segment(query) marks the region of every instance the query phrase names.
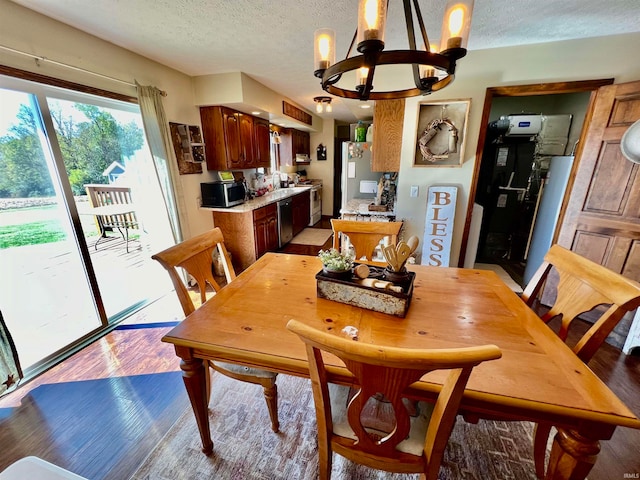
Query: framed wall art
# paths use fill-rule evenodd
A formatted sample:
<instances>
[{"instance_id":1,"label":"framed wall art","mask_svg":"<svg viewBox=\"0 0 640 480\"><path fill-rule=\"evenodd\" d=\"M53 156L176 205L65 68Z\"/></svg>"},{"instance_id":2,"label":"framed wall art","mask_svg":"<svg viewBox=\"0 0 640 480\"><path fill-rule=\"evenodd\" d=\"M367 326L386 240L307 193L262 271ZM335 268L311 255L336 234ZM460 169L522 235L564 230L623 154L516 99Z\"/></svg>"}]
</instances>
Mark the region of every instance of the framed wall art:
<instances>
[{"instance_id":1,"label":"framed wall art","mask_svg":"<svg viewBox=\"0 0 640 480\"><path fill-rule=\"evenodd\" d=\"M204 147L199 126L180 124L170 122L170 131L175 154L178 165L179 174L198 174L203 173L202 164L205 160Z\"/></svg>"},{"instance_id":2,"label":"framed wall art","mask_svg":"<svg viewBox=\"0 0 640 480\"><path fill-rule=\"evenodd\" d=\"M470 100L453 100L447 101L424 103L419 103L418 120L415 153L413 167L460 167L464 159L464 146L466 138L466 129L469 114Z\"/></svg>"}]
</instances>

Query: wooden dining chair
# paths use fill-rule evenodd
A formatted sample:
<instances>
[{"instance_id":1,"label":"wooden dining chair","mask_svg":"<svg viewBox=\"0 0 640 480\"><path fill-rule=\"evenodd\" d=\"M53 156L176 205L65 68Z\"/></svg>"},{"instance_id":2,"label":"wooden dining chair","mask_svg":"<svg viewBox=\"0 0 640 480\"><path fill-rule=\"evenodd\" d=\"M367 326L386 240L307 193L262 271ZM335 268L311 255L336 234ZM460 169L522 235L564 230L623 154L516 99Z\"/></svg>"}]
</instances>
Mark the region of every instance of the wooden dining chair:
<instances>
[{"instance_id":1,"label":"wooden dining chair","mask_svg":"<svg viewBox=\"0 0 640 480\"><path fill-rule=\"evenodd\" d=\"M182 242L152 256L152 259L157 260L168 272L186 317L195 311L195 305L178 269L181 266L197 283L201 304L207 300L207 284L216 292L222 288L215 279L213 274L214 252L217 252L222 263L227 283L236 278L235 272L225 245L223 235L218 227ZM231 378L246 382L262 385L270 417L273 431L278 432L279 426L277 407L277 398L276 373L268 371L225 362L212 361L208 362L212 369ZM215 323L215 317L210 320ZM207 386L208 392L211 387Z\"/></svg>"},{"instance_id":2,"label":"wooden dining chair","mask_svg":"<svg viewBox=\"0 0 640 480\"><path fill-rule=\"evenodd\" d=\"M298 335L306 345L318 427L319 475L320 480L330 479L332 466L332 452L337 453L356 463L386 471L400 473L423 473L427 480L436 480L443 454L455 422L457 412L466 384L474 366L484 361L501 358L501 350L495 345L451 349L417 350L366 344L315 329L295 320L290 320L286 328ZM450 370L434 405L424 402L412 403L406 397L406 390L424 375L435 370ZM350 388L331 383L322 352L329 352L342 360L352 375L356 393L350 397ZM386 418L372 413L377 411L386 411Z\"/></svg>"},{"instance_id":3,"label":"wooden dining chair","mask_svg":"<svg viewBox=\"0 0 640 480\"><path fill-rule=\"evenodd\" d=\"M344 236L348 237L349 243L353 246L356 260L360 260L364 259L370 263L377 264L384 266L386 262L377 262L373 260L376 247L380 244L381 240L388 238L389 245L396 245L403 222L371 222L331 219L331 223L333 232L333 247L341 252L344 245Z\"/></svg>"},{"instance_id":4,"label":"wooden dining chair","mask_svg":"<svg viewBox=\"0 0 640 480\"><path fill-rule=\"evenodd\" d=\"M575 353L583 362L588 363L606 338L627 312L640 306L640 284L558 245L553 245L545 255L543 263L536 272L522 294L522 298L528 305L533 307L539 299L551 271L555 269L560 277L555 290L556 297L549 309L540 318L546 323L557 317L561 317L560 329L558 334L562 340L566 341L571 323L582 314L600 307L604 312L578 341L572 348ZM534 461L538 478L544 478L546 445L553 425L537 424L534 435Z\"/></svg>"}]
</instances>

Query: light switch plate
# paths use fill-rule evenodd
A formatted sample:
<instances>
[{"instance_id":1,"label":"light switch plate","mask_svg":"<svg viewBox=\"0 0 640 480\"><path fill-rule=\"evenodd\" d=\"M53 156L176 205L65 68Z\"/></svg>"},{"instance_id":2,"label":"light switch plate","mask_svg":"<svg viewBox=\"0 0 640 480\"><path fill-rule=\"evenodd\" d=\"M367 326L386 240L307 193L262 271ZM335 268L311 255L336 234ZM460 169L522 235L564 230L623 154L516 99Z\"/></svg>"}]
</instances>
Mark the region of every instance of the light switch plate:
<instances>
[{"instance_id":1,"label":"light switch plate","mask_svg":"<svg viewBox=\"0 0 640 480\"><path fill-rule=\"evenodd\" d=\"M416 185L412 185L410 191L410 197L414 197L412 198L418 197L419 189L420 188Z\"/></svg>"}]
</instances>

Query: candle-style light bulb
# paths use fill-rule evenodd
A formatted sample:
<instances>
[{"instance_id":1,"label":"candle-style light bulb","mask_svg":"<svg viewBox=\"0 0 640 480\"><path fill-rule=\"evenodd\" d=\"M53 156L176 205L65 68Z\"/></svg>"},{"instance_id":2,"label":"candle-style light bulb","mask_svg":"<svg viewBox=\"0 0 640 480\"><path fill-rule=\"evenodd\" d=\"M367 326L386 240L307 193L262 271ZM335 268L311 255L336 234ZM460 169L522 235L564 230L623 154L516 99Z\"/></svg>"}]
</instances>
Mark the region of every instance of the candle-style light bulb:
<instances>
[{"instance_id":1,"label":"candle-style light bulb","mask_svg":"<svg viewBox=\"0 0 640 480\"><path fill-rule=\"evenodd\" d=\"M365 0L364 11L364 17L367 27L368 31L372 36L375 31L377 34L377 8L378 0Z\"/></svg>"},{"instance_id":2,"label":"candle-style light bulb","mask_svg":"<svg viewBox=\"0 0 640 480\"><path fill-rule=\"evenodd\" d=\"M465 13L463 7L458 6L452 10L449 15L449 29L452 36L459 36L463 25Z\"/></svg>"},{"instance_id":3,"label":"candle-style light bulb","mask_svg":"<svg viewBox=\"0 0 640 480\"><path fill-rule=\"evenodd\" d=\"M318 113L322 113L323 111L323 107L322 102L318 102L320 101L316 102L316 112Z\"/></svg>"},{"instance_id":4,"label":"candle-style light bulb","mask_svg":"<svg viewBox=\"0 0 640 480\"><path fill-rule=\"evenodd\" d=\"M335 63L335 32L331 29L325 29L316 30L314 37L314 59L315 71L323 71L325 70Z\"/></svg>"},{"instance_id":5,"label":"candle-style light bulb","mask_svg":"<svg viewBox=\"0 0 640 480\"><path fill-rule=\"evenodd\" d=\"M324 35L323 35L318 38L318 47L320 54L322 60L327 61L328 61L328 57L330 49L330 41L328 36Z\"/></svg>"},{"instance_id":6,"label":"candle-style light bulb","mask_svg":"<svg viewBox=\"0 0 640 480\"><path fill-rule=\"evenodd\" d=\"M431 65L420 65L421 71L420 78L428 78L437 77L437 72L435 68ZM438 53L439 50L437 45L431 43L428 50L431 53ZM423 43L422 48L424 50L426 50Z\"/></svg>"},{"instance_id":7,"label":"candle-style light bulb","mask_svg":"<svg viewBox=\"0 0 640 480\"><path fill-rule=\"evenodd\" d=\"M326 111L327 113L331 113L332 111L332 107L331 103L327 103L326 107Z\"/></svg>"},{"instance_id":8,"label":"candle-style light bulb","mask_svg":"<svg viewBox=\"0 0 640 480\"><path fill-rule=\"evenodd\" d=\"M450 34L450 38L448 42L448 48L460 48L461 42L460 33L462 29L464 18L464 11L459 5L449 13L448 20L448 27Z\"/></svg>"},{"instance_id":9,"label":"candle-style light bulb","mask_svg":"<svg viewBox=\"0 0 640 480\"><path fill-rule=\"evenodd\" d=\"M356 77L357 75L357 80L356 84L359 85L366 85L366 83L369 71L369 68L365 67L362 67L357 70Z\"/></svg>"},{"instance_id":10,"label":"candle-style light bulb","mask_svg":"<svg viewBox=\"0 0 640 480\"><path fill-rule=\"evenodd\" d=\"M386 10L387 4L386 0L360 0L358 9L357 50L361 53L365 51L381 51L384 47L384 33L386 18Z\"/></svg>"},{"instance_id":11,"label":"candle-style light bulb","mask_svg":"<svg viewBox=\"0 0 640 480\"><path fill-rule=\"evenodd\" d=\"M440 45L440 51L445 52L448 50L466 49L469 33L474 0L449 0L445 8L445 15L443 19L441 40Z\"/></svg>"}]
</instances>

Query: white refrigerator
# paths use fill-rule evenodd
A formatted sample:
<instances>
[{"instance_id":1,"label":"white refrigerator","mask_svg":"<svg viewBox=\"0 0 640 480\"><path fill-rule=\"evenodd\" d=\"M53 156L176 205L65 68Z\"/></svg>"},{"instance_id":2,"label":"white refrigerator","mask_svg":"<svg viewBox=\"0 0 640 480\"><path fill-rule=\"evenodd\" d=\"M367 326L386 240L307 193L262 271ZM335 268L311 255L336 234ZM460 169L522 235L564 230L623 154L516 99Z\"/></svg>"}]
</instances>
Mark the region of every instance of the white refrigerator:
<instances>
[{"instance_id":1,"label":"white refrigerator","mask_svg":"<svg viewBox=\"0 0 640 480\"><path fill-rule=\"evenodd\" d=\"M359 142L343 142L342 151L343 164L342 173L342 208L345 208L348 202L354 199L363 199L363 203L370 203L376 198L378 182L384 173L371 171L371 144Z\"/></svg>"},{"instance_id":2,"label":"white refrigerator","mask_svg":"<svg viewBox=\"0 0 640 480\"><path fill-rule=\"evenodd\" d=\"M547 174L533 228L523 279L524 285L528 283L544 260L544 256L551 246L553 235L556 228L562 202L565 192L574 158L573 156L556 156L551 157L549 170Z\"/></svg>"}]
</instances>

